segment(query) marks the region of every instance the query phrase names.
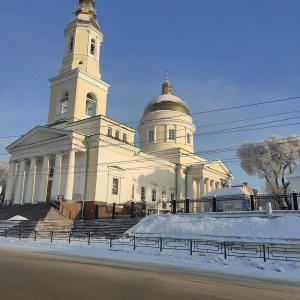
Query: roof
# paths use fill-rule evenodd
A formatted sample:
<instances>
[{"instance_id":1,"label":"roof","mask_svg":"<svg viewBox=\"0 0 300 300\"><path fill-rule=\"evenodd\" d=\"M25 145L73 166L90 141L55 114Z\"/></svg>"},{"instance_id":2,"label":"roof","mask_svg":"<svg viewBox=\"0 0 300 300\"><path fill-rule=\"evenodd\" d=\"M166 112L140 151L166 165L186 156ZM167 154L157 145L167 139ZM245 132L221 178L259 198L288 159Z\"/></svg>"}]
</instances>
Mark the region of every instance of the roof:
<instances>
[{"instance_id":1,"label":"roof","mask_svg":"<svg viewBox=\"0 0 300 300\"><path fill-rule=\"evenodd\" d=\"M216 189L202 196L201 198L211 198L215 196L218 197L222 197L227 196L225 197L232 196L249 196L250 194L249 192L239 187L234 187L230 188Z\"/></svg>"},{"instance_id":2,"label":"roof","mask_svg":"<svg viewBox=\"0 0 300 300\"><path fill-rule=\"evenodd\" d=\"M188 115L190 115L189 109L188 108L184 101L177 97L171 94L164 94L155 98L151 101L149 103L146 107L144 111L144 116L149 113L157 111L165 110L174 111L178 111Z\"/></svg>"}]
</instances>

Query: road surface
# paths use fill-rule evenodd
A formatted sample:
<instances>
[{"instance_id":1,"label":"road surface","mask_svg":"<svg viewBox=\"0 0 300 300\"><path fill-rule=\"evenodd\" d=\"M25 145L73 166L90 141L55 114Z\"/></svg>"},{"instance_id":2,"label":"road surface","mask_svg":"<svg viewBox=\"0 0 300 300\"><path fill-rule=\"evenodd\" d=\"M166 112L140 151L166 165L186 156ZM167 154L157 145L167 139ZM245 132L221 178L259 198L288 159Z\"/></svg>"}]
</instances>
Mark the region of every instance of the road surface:
<instances>
[{"instance_id":1,"label":"road surface","mask_svg":"<svg viewBox=\"0 0 300 300\"><path fill-rule=\"evenodd\" d=\"M174 267L105 260L77 257L71 257L27 252L23 251L0 250L0 299L11 300L46 300L50 299L61 300L91 300L95 299L108 300L133 300L137 299L146 300L182 300L186 299L191 300L196 299L211 300L224 299L237 300L248 299L254 300L266 299L270 300L285 299L289 300L300 299L300 288L292 284L286 283L270 282L252 279L247 279Z\"/></svg>"}]
</instances>

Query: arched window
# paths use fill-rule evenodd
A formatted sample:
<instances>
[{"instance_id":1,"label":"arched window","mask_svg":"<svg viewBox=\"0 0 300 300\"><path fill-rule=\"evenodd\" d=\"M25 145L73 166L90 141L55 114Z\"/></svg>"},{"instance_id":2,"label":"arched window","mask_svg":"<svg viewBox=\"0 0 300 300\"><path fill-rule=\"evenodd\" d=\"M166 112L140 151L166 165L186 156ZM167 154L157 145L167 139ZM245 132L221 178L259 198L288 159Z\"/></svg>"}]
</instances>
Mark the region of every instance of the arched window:
<instances>
[{"instance_id":1,"label":"arched window","mask_svg":"<svg viewBox=\"0 0 300 300\"><path fill-rule=\"evenodd\" d=\"M74 42L74 37L71 37L70 44L70 53L73 52Z\"/></svg>"},{"instance_id":2,"label":"arched window","mask_svg":"<svg viewBox=\"0 0 300 300\"><path fill-rule=\"evenodd\" d=\"M93 39L92 38L91 43L90 53L93 55L95 54L95 40Z\"/></svg>"},{"instance_id":3,"label":"arched window","mask_svg":"<svg viewBox=\"0 0 300 300\"><path fill-rule=\"evenodd\" d=\"M68 106L68 94L67 92L61 100L61 114L65 114L67 112Z\"/></svg>"},{"instance_id":4,"label":"arched window","mask_svg":"<svg viewBox=\"0 0 300 300\"><path fill-rule=\"evenodd\" d=\"M87 94L86 101L86 115L93 116L95 115L95 102L96 102L91 94Z\"/></svg>"}]
</instances>

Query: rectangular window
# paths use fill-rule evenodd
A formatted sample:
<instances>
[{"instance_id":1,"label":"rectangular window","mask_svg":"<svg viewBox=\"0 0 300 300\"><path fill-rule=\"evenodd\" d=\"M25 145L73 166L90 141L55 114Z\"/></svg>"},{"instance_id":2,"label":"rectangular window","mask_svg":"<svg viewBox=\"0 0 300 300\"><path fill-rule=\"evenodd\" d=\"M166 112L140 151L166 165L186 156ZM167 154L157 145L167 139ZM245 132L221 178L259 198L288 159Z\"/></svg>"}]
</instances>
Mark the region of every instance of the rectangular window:
<instances>
[{"instance_id":1,"label":"rectangular window","mask_svg":"<svg viewBox=\"0 0 300 300\"><path fill-rule=\"evenodd\" d=\"M153 141L154 139L154 131L149 131L149 141Z\"/></svg>"},{"instance_id":2,"label":"rectangular window","mask_svg":"<svg viewBox=\"0 0 300 300\"><path fill-rule=\"evenodd\" d=\"M127 142L127 134L125 133L123 133L123 141L126 142Z\"/></svg>"},{"instance_id":3,"label":"rectangular window","mask_svg":"<svg viewBox=\"0 0 300 300\"><path fill-rule=\"evenodd\" d=\"M132 190L131 199L134 200L135 194L135 186L133 183L132 188Z\"/></svg>"},{"instance_id":4,"label":"rectangular window","mask_svg":"<svg viewBox=\"0 0 300 300\"><path fill-rule=\"evenodd\" d=\"M108 134L106 134L110 137L112 137L112 128L110 127L108 127Z\"/></svg>"},{"instance_id":5,"label":"rectangular window","mask_svg":"<svg viewBox=\"0 0 300 300\"><path fill-rule=\"evenodd\" d=\"M115 138L118 139L120 138L120 133L117 129L115 133Z\"/></svg>"},{"instance_id":6,"label":"rectangular window","mask_svg":"<svg viewBox=\"0 0 300 300\"><path fill-rule=\"evenodd\" d=\"M187 137L187 144L190 144L190 134L188 132Z\"/></svg>"},{"instance_id":7,"label":"rectangular window","mask_svg":"<svg viewBox=\"0 0 300 300\"><path fill-rule=\"evenodd\" d=\"M118 195L119 183L119 179L115 178L113 180L112 194L114 195Z\"/></svg>"},{"instance_id":8,"label":"rectangular window","mask_svg":"<svg viewBox=\"0 0 300 300\"><path fill-rule=\"evenodd\" d=\"M154 188L152 191L152 201L156 201L156 191Z\"/></svg>"},{"instance_id":9,"label":"rectangular window","mask_svg":"<svg viewBox=\"0 0 300 300\"><path fill-rule=\"evenodd\" d=\"M169 129L169 140L175 140L175 129Z\"/></svg>"},{"instance_id":10,"label":"rectangular window","mask_svg":"<svg viewBox=\"0 0 300 300\"><path fill-rule=\"evenodd\" d=\"M145 200L145 187L141 187L141 201Z\"/></svg>"}]
</instances>

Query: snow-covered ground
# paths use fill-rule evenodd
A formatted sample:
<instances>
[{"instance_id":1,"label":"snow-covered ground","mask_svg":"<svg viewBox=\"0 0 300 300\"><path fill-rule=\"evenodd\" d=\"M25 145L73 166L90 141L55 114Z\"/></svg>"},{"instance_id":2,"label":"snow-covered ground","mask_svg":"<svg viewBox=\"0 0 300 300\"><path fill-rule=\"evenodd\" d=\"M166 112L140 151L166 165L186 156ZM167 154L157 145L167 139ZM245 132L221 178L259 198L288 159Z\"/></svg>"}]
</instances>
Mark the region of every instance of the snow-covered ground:
<instances>
[{"instance_id":1,"label":"snow-covered ground","mask_svg":"<svg viewBox=\"0 0 300 300\"><path fill-rule=\"evenodd\" d=\"M266 212L258 212L252 213L247 212L243 213L216 213L204 214L152 215L144 219L134 227L127 231L128 234L133 234L139 236L155 236L198 239L209 239L227 241L237 240L239 241L256 242L265 243L263 242L290 243L300 243L300 213L276 213L271 218L267 218Z\"/></svg>"},{"instance_id":2,"label":"snow-covered ground","mask_svg":"<svg viewBox=\"0 0 300 300\"><path fill-rule=\"evenodd\" d=\"M70 245L67 240L56 240L52 243L48 240L16 239L0 237L0 248L16 249L57 254L89 257L95 259L116 259L128 261L134 261L157 264L163 264L215 272L260 278L265 278L300 283L300 262L270 261L264 262L263 259L251 258L229 257L225 260L224 255L195 253L191 256L187 251L165 250L161 253L158 249L138 248L134 251L132 246L114 245L111 249L109 244L92 243L88 246L87 242L71 241ZM268 219L261 216L251 217L239 217L233 214L234 218L215 218L211 216L187 215L164 215L150 216L146 218L132 230L135 234L175 237L201 238L214 235L232 237L251 237L251 241L272 238L293 239L294 243L299 243L295 240L300 238L300 217L296 214L279 214L275 219Z\"/></svg>"}]
</instances>

